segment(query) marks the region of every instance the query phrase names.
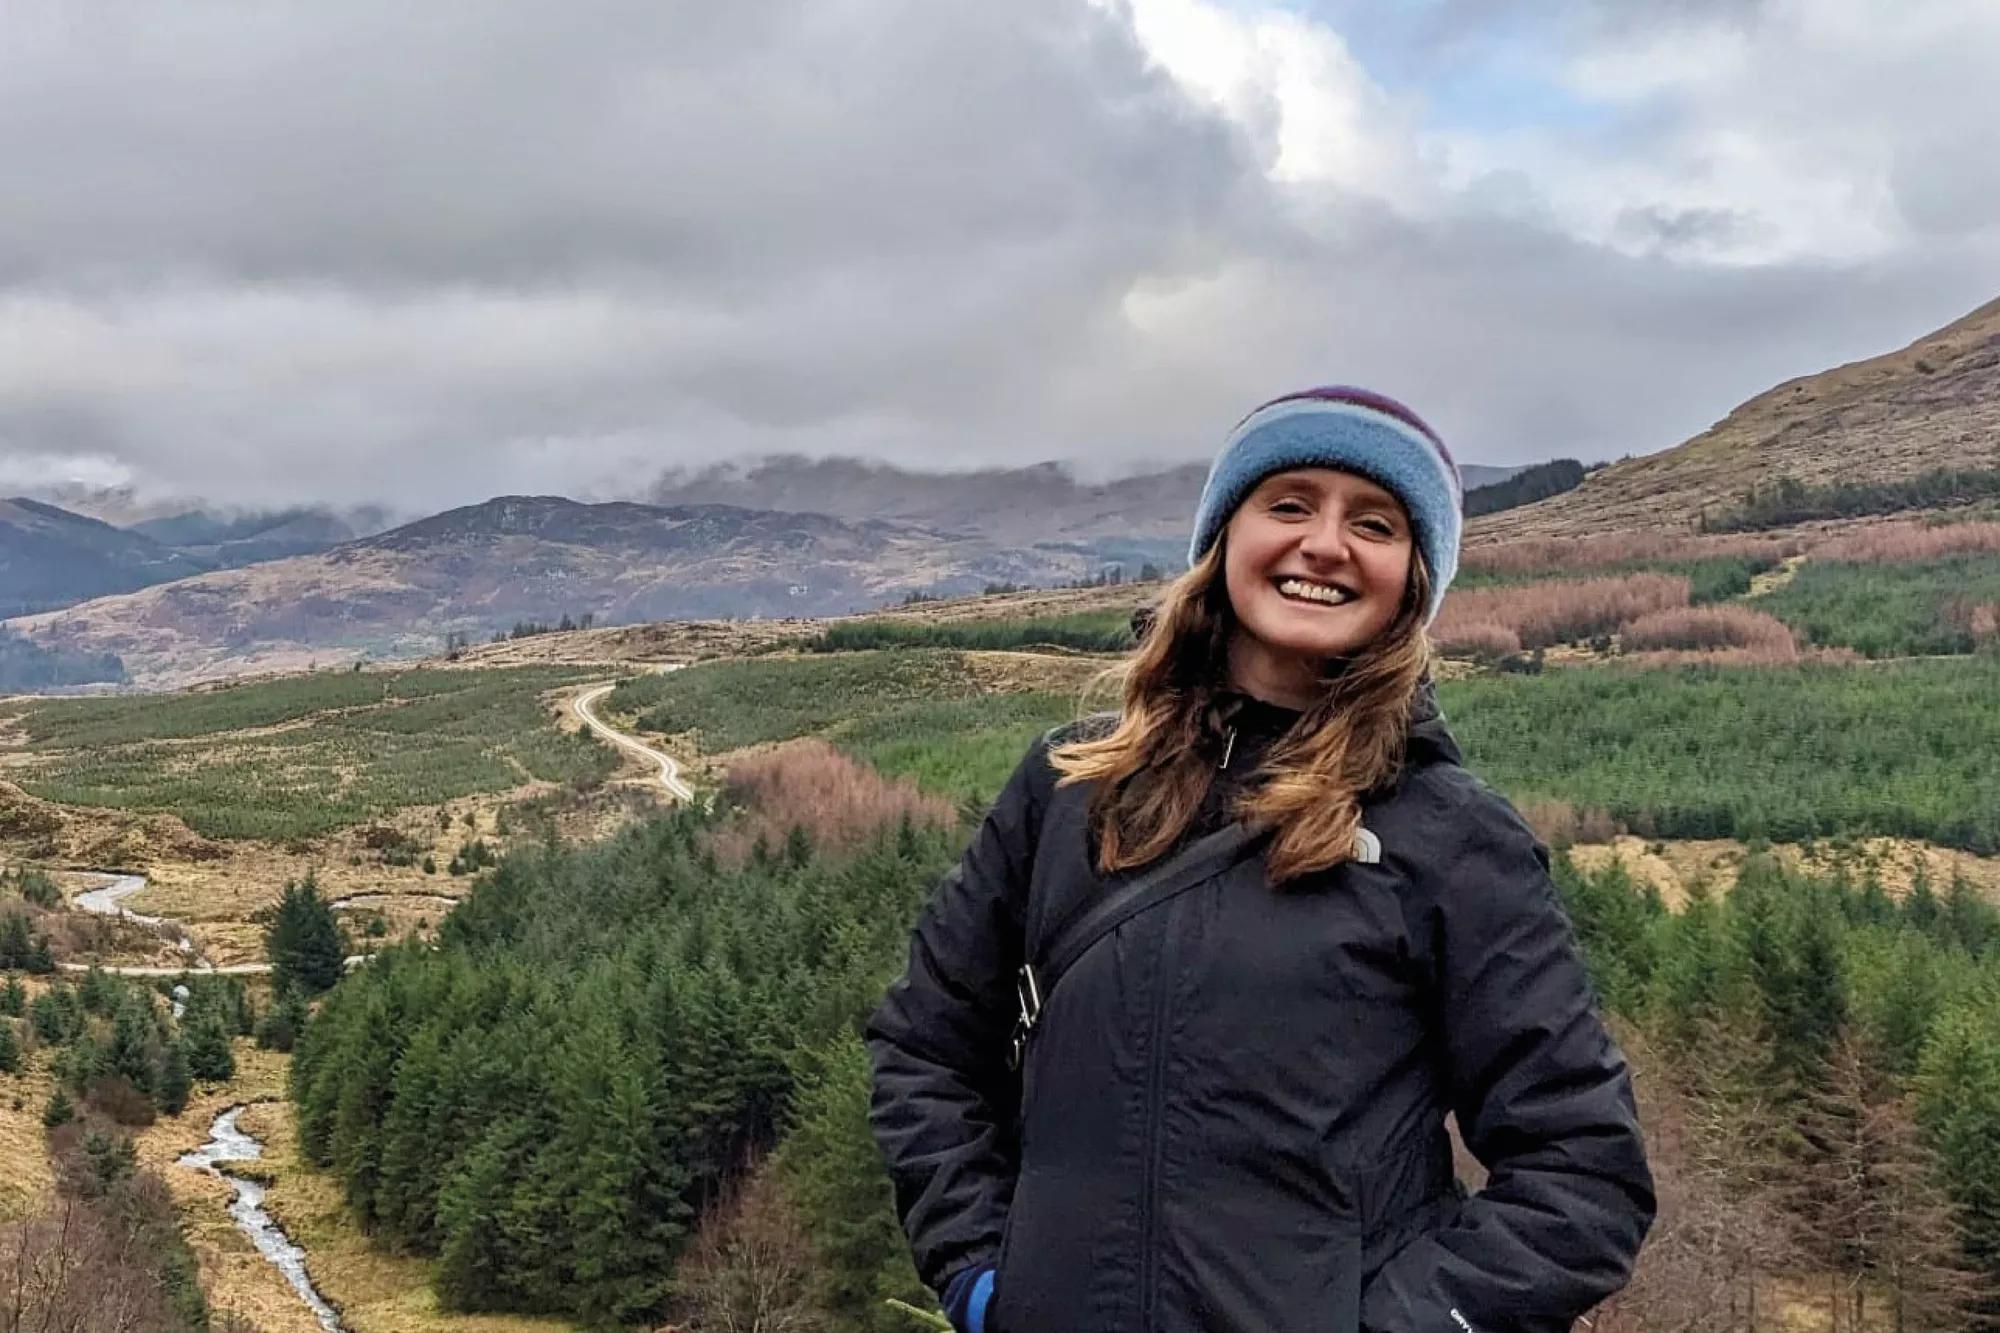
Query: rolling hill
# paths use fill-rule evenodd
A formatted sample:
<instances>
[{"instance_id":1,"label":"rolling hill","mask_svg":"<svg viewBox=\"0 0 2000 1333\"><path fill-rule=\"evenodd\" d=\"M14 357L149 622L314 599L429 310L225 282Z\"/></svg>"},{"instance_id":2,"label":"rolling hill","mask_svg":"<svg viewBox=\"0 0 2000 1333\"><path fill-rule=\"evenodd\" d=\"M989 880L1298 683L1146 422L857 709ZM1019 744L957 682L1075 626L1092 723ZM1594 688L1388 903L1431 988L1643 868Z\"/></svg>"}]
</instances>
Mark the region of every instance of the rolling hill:
<instances>
[{"instance_id":1,"label":"rolling hill","mask_svg":"<svg viewBox=\"0 0 2000 1333\"><path fill-rule=\"evenodd\" d=\"M2000 452L2000 299L1894 352L1786 381L1740 405L1708 430L1673 449L1599 468L1576 489L1543 501L1476 520L1468 526L1468 544L1660 528L1693 529L1705 506L1729 506L1749 488L1789 478L1808 485L1902 480L1935 469L1994 467Z\"/></svg>"},{"instance_id":2,"label":"rolling hill","mask_svg":"<svg viewBox=\"0 0 2000 1333\"><path fill-rule=\"evenodd\" d=\"M0 500L0 617L17 616L110 594L122 593L198 573L203 564L143 535L36 500L18 497Z\"/></svg>"},{"instance_id":3,"label":"rolling hill","mask_svg":"<svg viewBox=\"0 0 2000 1333\"><path fill-rule=\"evenodd\" d=\"M1106 559L1130 558L1111 548L1119 540L1142 548L1138 558L1166 563L1184 552L1189 524L1206 477L1208 462L1191 463L1096 484L1079 481L1065 465L1054 462L953 473L916 471L856 458L782 455L662 475L648 495L657 504L717 503L790 512L816 512L851 522L879 519L966 535L1009 546L1029 547L1046 543L1093 547ZM1462 468L1467 489L1503 480L1521 469L1470 464Z\"/></svg>"},{"instance_id":4,"label":"rolling hill","mask_svg":"<svg viewBox=\"0 0 2000 1333\"><path fill-rule=\"evenodd\" d=\"M821 514L776 512L715 504L661 507L625 502L586 504L558 497L505 497L453 510L324 552L215 572L19 619L10 626L44 648L119 655L137 684L156 686L254 670L280 670L368 656L412 656L437 651L447 630L482 639L522 621L550 622L588 612L601 624L670 619L819 616L893 603L912 590L973 594L991 582L1053 583L1095 572L1094 558L1075 549L1012 550L950 534L879 521L848 523Z\"/></svg>"}]
</instances>

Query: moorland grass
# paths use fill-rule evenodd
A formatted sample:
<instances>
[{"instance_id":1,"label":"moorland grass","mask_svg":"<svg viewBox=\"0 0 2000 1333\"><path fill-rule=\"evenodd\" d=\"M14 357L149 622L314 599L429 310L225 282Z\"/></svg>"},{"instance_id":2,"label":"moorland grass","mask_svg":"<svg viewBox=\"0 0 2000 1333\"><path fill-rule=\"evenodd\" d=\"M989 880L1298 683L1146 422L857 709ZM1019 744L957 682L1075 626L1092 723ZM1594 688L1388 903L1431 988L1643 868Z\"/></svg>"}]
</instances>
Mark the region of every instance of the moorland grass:
<instances>
[{"instance_id":1,"label":"moorland grass","mask_svg":"<svg viewBox=\"0 0 2000 1333\"><path fill-rule=\"evenodd\" d=\"M963 804L991 798L1038 733L1077 714L1074 699L1045 692L989 693L958 651L936 647L749 659L704 664L623 684L606 701L612 709L636 715L640 728L665 734L693 734L702 751L712 753L804 736L820 736L891 776L909 776L923 789Z\"/></svg>"},{"instance_id":2,"label":"moorland grass","mask_svg":"<svg viewBox=\"0 0 2000 1333\"><path fill-rule=\"evenodd\" d=\"M611 711L635 717L640 729L670 736L693 732L703 753L715 753L754 744L822 733L838 724L858 722L903 705L974 697L983 687L958 652L939 649L873 650L802 657L770 657L699 664L674 672L622 683L605 701Z\"/></svg>"},{"instance_id":3,"label":"moorland grass","mask_svg":"<svg viewBox=\"0 0 2000 1333\"><path fill-rule=\"evenodd\" d=\"M1587 572L1592 576L1643 573L1684 574L1690 581L1689 603L1700 606L1741 596L1749 590L1755 576L1777 567L1781 557L1776 551L1758 555L1732 555L1713 558L1661 559L1644 558L1529 569L1468 567L1460 570L1453 582L1454 591L1530 585L1561 576L1575 577Z\"/></svg>"},{"instance_id":4,"label":"moorland grass","mask_svg":"<svg viewBox=\"0 0 2000 1333\"><path fill-rule=\"evenodd\" d=\"M480 671L416 671L398 674L351 673L251 684L202 694L49 701L28 707L16 721L38 759L9 775L36 797L67 804L175 814L205 837L285 840L316 836L409 806L434 804L478 792L505 790L530 779L580 783L608 776L617 763L608 748L587 737L560 732L541 695L590 673L568 668L524 668ZM233 731L296 723L262 735L232 736Z\"/></svg>"}]
</instances>

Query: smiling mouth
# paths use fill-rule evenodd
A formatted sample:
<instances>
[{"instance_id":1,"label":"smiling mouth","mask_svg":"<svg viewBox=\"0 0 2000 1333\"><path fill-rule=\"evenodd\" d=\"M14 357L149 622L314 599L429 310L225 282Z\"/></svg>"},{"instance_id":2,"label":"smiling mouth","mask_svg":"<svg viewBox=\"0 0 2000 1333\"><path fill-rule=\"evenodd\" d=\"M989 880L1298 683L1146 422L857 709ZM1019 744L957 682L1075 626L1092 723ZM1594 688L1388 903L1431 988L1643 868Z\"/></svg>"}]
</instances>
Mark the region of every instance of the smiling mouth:
<instances>
[{"instance_id":1,"label":"smiling mouth","mask_svg":"<svg viewBox=\"0 0 2000 1333\"><path fill-rule=\"evenodd\" d=\"M1285 578L1274 581L1278 591L1289 601L1322 606L1340 606L1356 600L1358 595L1355 591L1337 583L1318 583L1296 578Z\"/></svg>"}]
</instances>

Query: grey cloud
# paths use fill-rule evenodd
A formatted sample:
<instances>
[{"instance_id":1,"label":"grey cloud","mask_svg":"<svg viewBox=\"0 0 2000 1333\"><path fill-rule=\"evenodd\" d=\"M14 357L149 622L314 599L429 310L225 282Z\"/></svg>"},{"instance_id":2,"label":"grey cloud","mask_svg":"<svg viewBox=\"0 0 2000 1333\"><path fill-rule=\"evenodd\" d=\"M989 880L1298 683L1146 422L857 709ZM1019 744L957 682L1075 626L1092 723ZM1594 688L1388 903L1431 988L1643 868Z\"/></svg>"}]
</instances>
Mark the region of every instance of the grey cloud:
<instances>
[{"instance_id":1,"label":"grey cloud","mask_svg":"<svg viewBox=\"0 0 2000 1333\"><path fill-rule=\"evenodd\" d=\"M1471 462L1602 456L1669 446L1775 380L1895 345L1986 300L1996 246L1962 220L1978 201L1927 191L1938 167L1912 153L1904 208L1937 220L1938 244L1857 268L1704 266L1700 248L1753 218L1636 207L1629 223L1658 243L1638 259L1561 235L1524 177L1491 179L1441 215L1416 221L1332 188L1270 185L1244 133L1180 92L1115 17L1079 0L688 3L385 3L56 7L10 7L0 51L0 160L22 187L0 213L0 477L17 488L28 462L243 504L391 502L407 513L518 491L639 495L660 469L767 452L850 453L930 468L1077 458L1096 474L1204 459L1225 426L1253 402L1309 381L1359 379L1409 397Z\"/></svg>"},{"instance_id":2,"label":"grey cloud","mask_svg":"<svg viewBox=\"0 0 2000 1333\"><path fill-rule=\"evenodd\" d=\"M1072 227L1099 228L1141 207L1161 224L1212 210L1217 174L1234 170L1232 142L1219 124L1202 125L1114 25L1058 0L991 6L903 1L869 7L770 0L740 4L598 0L576 6L355 2L259 8L197 0L183 6L84 8L75 20L47 12L25 39L0 44L0 158L34 181L0 217L0 266L26 282L178 271L259 281L320 280L374 284L493 281L528 285L629 269L732 299L809 269L1039 239Z\"/></svg>"}]
</instances>

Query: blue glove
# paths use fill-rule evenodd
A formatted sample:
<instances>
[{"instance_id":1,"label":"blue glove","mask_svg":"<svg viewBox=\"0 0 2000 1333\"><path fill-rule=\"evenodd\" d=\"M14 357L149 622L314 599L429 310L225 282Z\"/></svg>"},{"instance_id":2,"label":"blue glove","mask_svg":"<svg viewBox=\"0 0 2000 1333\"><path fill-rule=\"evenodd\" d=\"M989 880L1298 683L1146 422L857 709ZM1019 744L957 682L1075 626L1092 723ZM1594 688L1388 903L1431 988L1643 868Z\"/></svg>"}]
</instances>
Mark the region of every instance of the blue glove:
<instances>
[{"instance_id":1,"label":"blue glove","mask_svg":"<svg viewBox=\"0 0 2000 1333\"><path fill-rule=\"evenodd\" d=\"M995 1270L989 1266L978 1266L961 1270L950 1279L943 1295L944 1312L958 1333L985 1333L985 1314L994 1289Z\"/></svg>"}]
</instances>

